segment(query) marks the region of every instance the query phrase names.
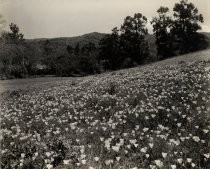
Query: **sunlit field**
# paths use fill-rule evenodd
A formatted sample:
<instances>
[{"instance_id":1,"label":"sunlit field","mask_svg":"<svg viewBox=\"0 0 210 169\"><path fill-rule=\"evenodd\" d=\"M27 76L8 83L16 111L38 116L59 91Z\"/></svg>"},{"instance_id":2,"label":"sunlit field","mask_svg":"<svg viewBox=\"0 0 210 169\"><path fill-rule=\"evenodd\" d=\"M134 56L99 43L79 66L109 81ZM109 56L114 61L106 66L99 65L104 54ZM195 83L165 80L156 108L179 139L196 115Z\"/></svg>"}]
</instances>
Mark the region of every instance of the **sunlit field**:
<instances>
[{"instance_id":1,"label":"sunlit field","mask_svg":"<svg viewBox=\"0 0 210 169\"><path fill-rule=\"evenodd\" d=\"M210 89L209 85L210 61L208 61L209 51L175 58L145 66L81 78L68 78L59 82L54 81L40 85L30 85L26 87L4 92L1 98L1 168L33 169L49 168L70 169L74 168L91 169L184 169L210 169L210 125L209 121L210 105Z\"/></svg>"}]
</instances>

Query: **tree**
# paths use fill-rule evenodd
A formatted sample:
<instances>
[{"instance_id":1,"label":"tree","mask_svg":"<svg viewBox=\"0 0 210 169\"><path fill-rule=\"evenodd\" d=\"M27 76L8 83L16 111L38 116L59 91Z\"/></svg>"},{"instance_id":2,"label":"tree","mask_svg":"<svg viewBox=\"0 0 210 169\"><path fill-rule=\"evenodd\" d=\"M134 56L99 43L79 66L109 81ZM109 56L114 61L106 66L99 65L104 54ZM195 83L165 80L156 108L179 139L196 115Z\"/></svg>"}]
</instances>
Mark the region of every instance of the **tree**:
<instances>
[{"instance_id":1,"label":"tree","mask_svg":"<svg viewBox=\"0 0 210 169\"><path fill-rule=\"evenodd\" d=\"M104 61L104 65L106 69L113 69L111 70L122 68L130 67L141 64L144 62L149 55L149 48L148 44L145 39L145 36L148 34L148 30L145 28L147 23L147 18L140 13L135 13L134 17L128 16L124 19L124 22L119 31L117 27L113 28L111 35L108 35L103 38L100 43L100 59Z\"/></svg>"},{"instance_id":2,"label":"tree","mask_svg":"<svg viewBox=\"0 0 210 169\"><path fill-rule=\"evenodd\" d=\"M90 56L90 54L96 50L96 47L94 43L90 42L82 46L81 50L81 54L82 53L86 55Z\"/></svg>"},{"instance_id":3,"label":"tree","mask_svg":"<svg viewBox=\"0 0 210 169\"><path fill-rule=\"evenodd\" d=\"M172 26L173 22L171 18L167 15L169 11L169 8L165 7L161 7L157 10L158 16L153 18L151 22L151 23L153 27L153 31L156 38L157 52L158 59L162 59L167 58L174 55L173 52L172 48L173 46L173 41L170 30Z\"/></svg>"},{"instance_id":4,"label":"tree","mask_svg":"<svg viewBox=\"0 0 210 169\"><path fill-rule=\"evenodd\" d=\"M110 35L106 35L100 42L100 49L99 54L100 58L99 59L103 61L105 69L109 69L114 70L121 68L120 67L121 62L122 64L123 58L121 54L120 45L120 40L119 31L116 26L114 29L113 27L112 33Z\"/></svg>"},{"instance_id":5,"label":"tree","mask_svg":"<svg viewBox=\"0 0 210 169\"><path fill-rule=\"evenodd\" d=\"M51 54L52 54L53 50L52 44L51 44L49 40L46 40L44 44L44 54L48 56Z\"/></svg>"},{"instance_id":6,"label":"tree","mask_svg":"<svg viewBox=\"0 0 210 169\"><path fill-rule=\"evenodd\" d=\"M70 62L71 64L69 56L61 55L55 58L56 65L55 74L59 76L67 76L71 75L71 67Z\"/></svg>"},{"instance_id":7,"label":"tree","mask_svg":"<svg viewBox=\"0 0 210 169\"><path fill-rule=\"evenodd\" d=\"M13 32L10 34L12 41L13 39L15 43L23 42L25 39L24 40L24 35L21 33L19 33L19 28L16 24L12 23L8 26L10 26L10 30Z\"/></svg>"},{"instance_id":8,"label":"tree","mask_svg":"<svg viewBox=\"0 0 210 169\"><path fill-rule=\"evenodd\" d=\"M148 48L149 48L147 42L145 41L145 37L148 33L148 31L145 27L147 23L147 18L140 13L136 13L135 15L134 13L134 17L128 16L126 17L122 26L121 27L121 42L123 49L123 50L125 57L131 59L132 63L133 64L129 66L132 66L136 64L140 64L143 63L145 58L149 55Z\"/></svg>"},{"instance_id":9,"label":"tree","mask_svg":"<svg viewBox=\"0 0 210 169\"><path fill-rule=\"evenodd\" d=\"M73 47L70 45L68 45L67 48L66 48L69 55L72 55L74 51Z\"/></svg>"},{"instance_id":10,"label":"tree","mask_svg":"<svg viewBox=\"0 0 210 169\"><path fill-rule=\"evenodd\" d=\"M74 49L74 53L75 55L79 55L80 53L80 45L81 44L77 43Z\"/></svg>"},{"instance_id":11,"label":"tree","mask_svg":"<svg viewBox=\"0 0 210 169\"><path fill-rule=\"evenodd\" d=\"M54 47L52 42L50 40L46 40L43 45L44 50L43 53L44 56L41 62L47 66L47 73L50 74L54 74L56 73L57 65L56 58L56 54L55 47Z\"/></svg>"},{"instance_id":12,"label":"tree","mask_svg":"<svg viewBox=\"0 0 210 169\"><path fill-rule=\"evenodd\" d=\"M19 28L16 24L12 23L8 26L10 27L10 32L6 32L2 34L2 37L5 43L14 44L20 44L24 43L25 39L24 40L24 36L23 34L19 32Z\"/></svg>"},{"instance_id":13,"label":"tree","mask_svg":"<svg viewBox=\"0 0 210 169\"><path fill-rule=\"evenodd\" d=\"M203 23L204 19L202 15L198 13L198 9L192 3L188 3L188 0L181 0L180 3L176 3L173 9L174 13L173 15L175 19L174 22L172 30L172 33L176 41L179 52L181 54L197 50L199 46L195 46L199 43L201 36L196 32L201 29L201 25L200 27L199 23Z\"/></svg>"},{"instance_id":14,"label":"tree","mask_svg":"<svg viewBox=\"0 0 210 169\"><path fill-rule=\"evenodd\" d=\"M21 32L20 34L19 28L16 24L12 23L8 26L10 27L10 32L6 32L2 33L2 39L3 55L5 56L1 56L5 58L9 61L5 64L4 65L5 71L3 72L6 76L11 77L18 77L20 78L25 76L28 75L29 71L28 70L30 66L29 57L28 47L26 43L25 44L24 36ZM10 53L8 56L7 52L3 52L8 50L6 49L10 49Z\"/></svg>"}]
</instances>

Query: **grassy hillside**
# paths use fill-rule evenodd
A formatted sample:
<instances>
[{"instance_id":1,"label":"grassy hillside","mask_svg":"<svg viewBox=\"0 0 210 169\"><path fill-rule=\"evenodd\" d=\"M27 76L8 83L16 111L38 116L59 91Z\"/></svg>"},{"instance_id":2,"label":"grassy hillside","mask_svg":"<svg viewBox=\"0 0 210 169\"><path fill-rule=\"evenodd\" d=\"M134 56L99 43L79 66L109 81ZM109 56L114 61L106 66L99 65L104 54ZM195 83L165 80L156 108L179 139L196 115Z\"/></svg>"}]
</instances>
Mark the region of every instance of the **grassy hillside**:
<instances>
[{"instance_id":1,"label":"grassy hillside","mask_svg":"<svg viewBox=\"0 0 210 169\"><path fill-rule=\"evenodd\" d=\"M174 169L195 168L206 169L210 167L210 134L209 108L210 94L209 84L210 62L210 50L203 51L174 58L144 66L80 78L72 78L56 81L33 84L20 90L8 91L1 95L1 144L1 162L2 168L49 168L66 169L70 168L93 169L101 168L106 169L144 169L167 168Z\"/></svg>"}]
</instances>

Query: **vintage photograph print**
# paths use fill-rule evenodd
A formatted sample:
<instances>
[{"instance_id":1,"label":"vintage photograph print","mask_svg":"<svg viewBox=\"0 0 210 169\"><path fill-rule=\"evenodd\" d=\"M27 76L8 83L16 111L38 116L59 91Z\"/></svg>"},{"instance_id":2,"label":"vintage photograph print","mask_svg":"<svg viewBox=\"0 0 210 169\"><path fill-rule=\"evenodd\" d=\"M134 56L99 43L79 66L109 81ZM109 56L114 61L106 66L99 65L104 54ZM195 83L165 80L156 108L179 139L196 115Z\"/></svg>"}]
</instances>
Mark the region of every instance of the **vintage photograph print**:
<instances>
[{"instance_id":1,"label":"vintage photograph print","mask_svg":"<svg viewBox=\"0 0 210 169\"><path fill-rule=\"evenodd\" d=\"M205 0L0 0L0 169L210 169L210 0Z\"/></svg>"}]
</instances>

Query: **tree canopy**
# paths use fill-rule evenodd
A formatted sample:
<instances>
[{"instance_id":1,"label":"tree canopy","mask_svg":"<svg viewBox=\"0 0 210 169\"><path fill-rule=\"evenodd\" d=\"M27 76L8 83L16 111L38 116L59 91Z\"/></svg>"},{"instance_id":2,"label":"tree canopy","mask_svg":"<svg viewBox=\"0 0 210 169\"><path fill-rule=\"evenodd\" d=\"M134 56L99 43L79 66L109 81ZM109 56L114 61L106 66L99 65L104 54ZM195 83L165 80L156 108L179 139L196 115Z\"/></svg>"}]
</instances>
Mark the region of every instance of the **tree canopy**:
<instances>
[{"instance_id":1,"label":"tree canopy","mask_svg":"<svg viewBox=\"0 0 210 169\"><path fill-rule=\"evenodd\" d=\"M198 10L193 3L188 2L188 0L181 0L180 3L176 3L173 9L174 13L173 15L174 17L173 26L171 32L174 37L180 54L186 53L200 49L198 48L200 47L196 46L195 42L200 43L201 38L197 32L197 31L201 29L200 23L203 23L204 21L203 15L201 14L199 14Z\"/></svg>"},{"instance_id":2,"label":"tree canopy","mask_svg":"<svg viewBox=\"0 0 210 169\"><path fill-rule=\"evenodd\" d=\"M148 45L146 41L145 42L145 37L148 33L148 31L146 27L147 22L147 18L140 13L136 13L133 17L129 16L126 17L120 29L119 30L116 26L112 31L112 35L108 35L101 41L100 54L100 58L104 60L105 62L105 67L112 69L116 69L128 67L132 67L132 66L141 64L143 63L145 58L148 57L149 53Z\"/></svg>"},{"instance_id":3,"label":"tree canopy","mask_svg":"<svg viewBox=\"0 0 210 169\"><path fill-rule=\"evenodd\" d=\"M171 35L170 32L172 25L172 19L169 15L168 17L169 9L168 7L161 7L157 10L158 16L153 18L151 22L151 23L153 27L153 31L156 38L157 52L157 56L161 59L167 58L173 55L173 50L171 50L172 48L172 42L173 40Z\"/></svg>"},{"instance_id":4,"label":"tree canopy","mask_svg":"<svg viewBox=\"0 0 210 169\"><path fill-rule=\"evenodd\" d=\"M16 24L12 23L8 26L10 27L10 32L6 32L2 33L2 37L5 42L6 43L15 44L19 44L24 42L25 41L24 36L22 33L21 34L19 28Z\"/></svg>"}]
</instances>

